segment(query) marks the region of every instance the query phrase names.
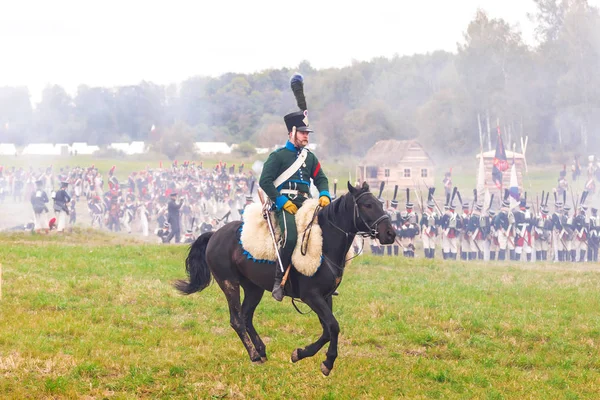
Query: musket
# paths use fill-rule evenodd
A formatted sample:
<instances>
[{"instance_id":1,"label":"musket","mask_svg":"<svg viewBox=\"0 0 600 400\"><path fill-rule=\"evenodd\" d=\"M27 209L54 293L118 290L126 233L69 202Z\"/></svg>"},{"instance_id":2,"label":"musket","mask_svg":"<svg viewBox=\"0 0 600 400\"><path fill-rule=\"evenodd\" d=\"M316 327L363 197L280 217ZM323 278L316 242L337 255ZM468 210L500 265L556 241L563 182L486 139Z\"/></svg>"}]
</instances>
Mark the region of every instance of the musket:
<instances>
[{"instance_id":1,"label":"musket","mask_svg":"<svg viewBox=\"0 0 600 400\"><path fill-rule=\"evenodd\" d=\"M434 197L432 195L432 200L438 211L441 217L443 214ZM424 185L426 186L429 191L429 186L426 184L424 180L423 181Z\"/></svg>"},{"instance_id":2,"label":"musket","mask_svg":"<svg viewBox=\"0 0 600 400\"><path fill-rule=\"evenodd\" d=\"M424 211L422 198L419 194L415 188L415 194L417 197L417 201L418 199L421 209L421 213L425 212Z\"/></svg>"},{"instance_id":3,"label":"musket","mask_svg":"<svg viewBox=\"0 0 600 400\"><path fill-rule=\"evenodd\" d=\"M261 203L264 215L266 219L270 234L277 258L278 264L281 270L281 272L285 273L285 269L283 266L281 258L280 259L279 249L275 235L274 229L272 224L270 212L268 205L269 203L265 203L262 189L259 188L257 191L258 193L259 199Z\"/></svg>"}]
</instances>

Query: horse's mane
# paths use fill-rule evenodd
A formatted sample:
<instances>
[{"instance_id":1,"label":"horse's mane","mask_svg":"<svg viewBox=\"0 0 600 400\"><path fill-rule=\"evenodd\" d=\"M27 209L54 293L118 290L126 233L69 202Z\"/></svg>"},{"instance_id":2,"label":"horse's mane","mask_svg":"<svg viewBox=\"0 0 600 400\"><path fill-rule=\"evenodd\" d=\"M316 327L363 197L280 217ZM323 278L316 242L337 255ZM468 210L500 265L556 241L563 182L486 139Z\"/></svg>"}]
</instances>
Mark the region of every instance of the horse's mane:
<instances>
[{"instance_id":1,"label":"horse's mane","mask_svg":"<svg viewBox=\"0 0 600 400\"><path fill-rule=\"evenodd\" d=\"M349 210L353 210L353 198L352 193L348 192L335 200L328 206L320 210L318 216L320 221L323 220L334 220L341 215L342 215L351 211ZM357 195L358 195L369 190L361 187L358 191Z\"/></svg>"}]
</instances>

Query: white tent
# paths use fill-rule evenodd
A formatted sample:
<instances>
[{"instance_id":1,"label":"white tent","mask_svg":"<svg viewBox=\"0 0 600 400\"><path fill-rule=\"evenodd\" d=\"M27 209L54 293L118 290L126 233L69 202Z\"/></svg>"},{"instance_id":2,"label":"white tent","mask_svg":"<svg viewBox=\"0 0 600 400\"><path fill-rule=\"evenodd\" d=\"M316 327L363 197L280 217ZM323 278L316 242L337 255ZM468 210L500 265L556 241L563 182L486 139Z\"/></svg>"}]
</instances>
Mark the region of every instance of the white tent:
<instances>
[{"instance_id":1,"label":"white tent","mask_svg":"<svg viewBox=\"0 0 600 400\"><path fill-rule=\"evenodd\" d=\"M144 142L142 141L133 141L131 143L127 154L131 155L134 154L142 154L146 152L146 147Z\"/></svg>"},{"instance_id":2,"label":"white tent","mask_svg":"<svg viewBox=\"0 0 600 400\"><path fill-rule=\"evenodd\" d=\"M14 144L4 143L0 143L0 155L15 155L17 154L17 150L15 145Z\"/></svg>"},{"instance_id":3,"label":"white tent","mask_svg":"<svg viewBox=\"0 0 600 400\"><path fill-rule=\"evenodd\" d=\"M61 147L56 147L51 143L33 143L26 146L25 147L22 152L23 155L60 155Z\"/></svg>"},{"instance_id":4,"label":"white tent","mask_svg":"<svg viewBox=\"0 0 600 400\"><path fill-rule=\"evenodd\" d=\"M99 146L91 145L89 145L85 142L74 142L71 147L71 148L74 154L75 152L79 155L90 155L98 151L99 151Z\"/></svg>"},{"instance_id":5,"label":"white tent","mask_svg":"<svg viewBox=\"0 0 600 400\"><path fill-rule=\"evenodd\" d=\"M232 150L230 146L229 146L224 142L195 142L194 145L196 153L207 154L230 154Z\"/></svg>"}]
</instances>

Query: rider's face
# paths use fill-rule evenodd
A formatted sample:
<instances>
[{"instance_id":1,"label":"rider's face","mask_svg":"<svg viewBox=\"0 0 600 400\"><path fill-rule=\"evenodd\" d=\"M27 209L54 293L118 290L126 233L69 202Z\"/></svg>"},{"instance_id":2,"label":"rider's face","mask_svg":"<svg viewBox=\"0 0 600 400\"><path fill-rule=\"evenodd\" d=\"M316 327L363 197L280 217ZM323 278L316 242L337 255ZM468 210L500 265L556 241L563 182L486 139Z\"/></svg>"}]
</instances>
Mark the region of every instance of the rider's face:
<instances>
[{"instance_id":1,"label":"rider's face","mask_svg":"<svg viewBox=\"0 0 600 400\"><path fill-rule=\"evenodd\" d=\"M295 146L299 148L302 148L308 145L309 139L309 132L296 131L291 133L290 134L290 141Z\"/></svg>"}]
</instances>

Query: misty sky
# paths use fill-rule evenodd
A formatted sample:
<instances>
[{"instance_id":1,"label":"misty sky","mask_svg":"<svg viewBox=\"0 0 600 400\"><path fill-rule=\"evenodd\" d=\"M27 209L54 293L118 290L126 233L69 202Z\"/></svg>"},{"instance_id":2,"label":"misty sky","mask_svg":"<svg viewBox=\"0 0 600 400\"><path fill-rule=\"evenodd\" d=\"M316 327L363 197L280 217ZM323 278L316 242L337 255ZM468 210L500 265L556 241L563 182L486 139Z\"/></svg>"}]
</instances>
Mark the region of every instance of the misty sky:
<instances>
[{"instance_id":1,"label":"misty sky","mask_svg":"<svg viewBox=\"0 0 600 400\"><path fill-rule=\"evenodd\" d=\"M375 57L422 53L439 49L454 51L479 6L492 17L500 17L521 29L527 43L533 44L533 26L526 14L536 10L531 0L463 0L452 2L439 0L403 1L370 0L349 6L347 1L307 0L299 3L270 0L244 1L204 1L104 0L99 2L62 0L46 1L21 0L0 2L0 48L3 54L0 64L0 85L24 85L29 87L34 101L39 101L41 89L48 84L59 84L73 94L80 83L95 86L114 86L138 83L144 79L161 84L178 83L193 75L217 76L226 72L248 73L269 68L293 67L306 58L315 68L340 67L350 64L354 60L369 60ZM600 0L589 0L590 4L599 5Z\"/></svg>"}]
</instances>

